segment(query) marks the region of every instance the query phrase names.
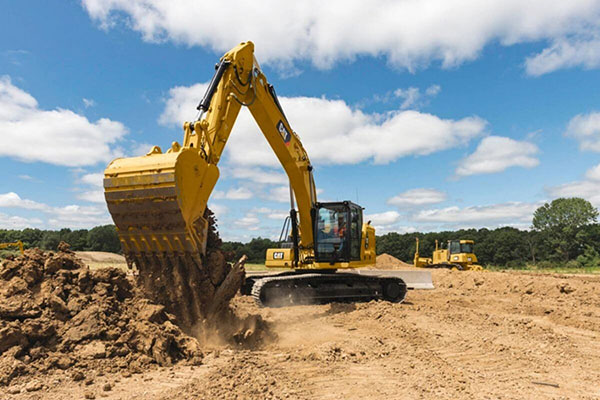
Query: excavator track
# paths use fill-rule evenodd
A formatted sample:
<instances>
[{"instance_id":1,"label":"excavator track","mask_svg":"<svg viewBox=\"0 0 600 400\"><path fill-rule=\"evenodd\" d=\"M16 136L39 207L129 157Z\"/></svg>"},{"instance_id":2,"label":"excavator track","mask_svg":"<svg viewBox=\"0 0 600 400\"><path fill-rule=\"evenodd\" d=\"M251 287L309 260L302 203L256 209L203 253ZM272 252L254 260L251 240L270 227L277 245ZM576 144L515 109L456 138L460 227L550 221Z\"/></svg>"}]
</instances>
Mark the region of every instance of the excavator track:
<instances>
[{"instance_id":1,"label":"excavator track","mask_svg":"<svg viewBox=\"0 0 600 400\"><path fill-rule=\"evenodd\" d=\"M406 284L402 279L395 277L366 276L350 273L326 273L298 273L267 277L262 277L255 280L251 290L251 294L257 304L262 307L279 307L295 305L318 304L324 304L334 302L354 302L376 300L384 300L400 304L404 300L407 290Z\"/></svg>"}]
</instances>

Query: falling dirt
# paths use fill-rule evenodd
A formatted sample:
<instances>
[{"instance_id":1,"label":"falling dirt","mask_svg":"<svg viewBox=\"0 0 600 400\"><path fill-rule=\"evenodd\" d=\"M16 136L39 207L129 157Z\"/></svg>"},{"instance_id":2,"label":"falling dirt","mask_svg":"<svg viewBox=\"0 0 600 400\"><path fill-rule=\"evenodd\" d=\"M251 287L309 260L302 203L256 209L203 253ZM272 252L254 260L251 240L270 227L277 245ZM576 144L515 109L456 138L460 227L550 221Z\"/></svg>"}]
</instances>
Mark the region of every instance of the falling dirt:
<instances>
[{"instance_id":1,"label":"falling dirt","mask_svg":"<svg viewBox=\"0 0 600 400\"><path fill-rule=\"evenodd\" d=\"M180 327L187 333L198 337L203 336L217 328L233 324L237 325L246 323L242 321L236 322L228 311L229 302L239 290L243 282L245 274L243 260L231 266L226 260L220 249L221 243L216 227L216 221L213 213L207 208L204 217L209 223L206 254L203 258L198 254L173 255L169 257L145 257L137 259L133 262L139 272L137 276L137 284L144 296L159 304L164 305L167 311L175 316ZM257 322L253 320L248 322L251 325Z\"/></svg>"}]
</instances>

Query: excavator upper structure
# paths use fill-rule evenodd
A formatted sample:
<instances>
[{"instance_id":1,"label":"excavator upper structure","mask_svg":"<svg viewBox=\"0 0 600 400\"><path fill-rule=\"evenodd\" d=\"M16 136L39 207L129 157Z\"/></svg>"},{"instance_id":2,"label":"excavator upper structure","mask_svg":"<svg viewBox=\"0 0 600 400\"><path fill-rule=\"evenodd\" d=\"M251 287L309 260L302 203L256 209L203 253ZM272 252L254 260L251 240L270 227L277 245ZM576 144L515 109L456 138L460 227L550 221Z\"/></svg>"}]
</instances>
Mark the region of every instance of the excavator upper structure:
<instances>
[{"instance_id":1,"label":"excavator upper structure","mask_svg":"<svg viewBox=\"0 0 600 400\"><path fill-rule=\"evenodd\" d=\"M290 185L291 210L287 223L286 244L280 248L267 250L266 267L286 268L290 271L275 276L253 277L247 289L259 303L264 305L363 300L381 298L397 302L404 300L406 286L401 278L364 276L340 271L375 264L375 229L363 220L362 207L349 201L324 203L318 202L310 159L298 136L292 128L279 102L274 89L265 76L254 56L253 42L244 42L225 54L216 66L216 71L199 106L196 121L183 123L184 136L182 144L175 142L165 151L155 145L146 156L116 159L105 170L104 188L108 208L116 225L124 253L129 262L140 268L149 263L194 265L201 269L206 247L208 223L204 216L208 200L219 177L218 165L241 107L246 106L287 174Z\"/></svg>"}]
</instances>

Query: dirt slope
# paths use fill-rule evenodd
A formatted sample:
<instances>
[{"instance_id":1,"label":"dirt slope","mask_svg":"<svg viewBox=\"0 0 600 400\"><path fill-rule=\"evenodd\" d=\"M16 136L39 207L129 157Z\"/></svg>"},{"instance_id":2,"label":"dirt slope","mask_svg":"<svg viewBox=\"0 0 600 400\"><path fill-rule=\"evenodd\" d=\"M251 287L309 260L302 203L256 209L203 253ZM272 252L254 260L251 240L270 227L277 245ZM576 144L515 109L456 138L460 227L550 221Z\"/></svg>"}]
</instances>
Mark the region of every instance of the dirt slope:
<instances>
[{"instance_id":1,"label":"dirt slope","mask_svg":"<svg viewBox=\"0 0 600 400\"><path fill-rule=\"evenodd\" d=\"M261 347L253 350L240 350L219 346L205 350L202 367L179 366L154 368L131 376L127 373L97 371L92 364L85 374L95 380L89 385L71 380L68 370L41 378L41 389L31 392L26 392L27 381L0 388L0 398L41 399L83 398L84 393L108 399L258 399L380 399L385 398L434 399L600 399L600 276L562 276L488 272L464 272L437 270L433 272L437 289L430 291L410 291L406 303L398 305L381 302L294 307L275 309L257 309L248 298L234 298L234 307L238 313L258 313L273 324L278 337ZM102 390L107 382L112 386L109 391ZM22 393L8 395L9 391Z\"/></svg>"},{"instance_id":2,"label":"dirt slope","mask_svg":"<svg viewBox=\"0 0 600 400\"><path fill-rule=\"evenodd\" d=\"M122 264L126 263L125 257L119 254L112 253L108 252L94 251L76 251L75 254L85 263L111 263Z\"/></svg>"}]
</instances>

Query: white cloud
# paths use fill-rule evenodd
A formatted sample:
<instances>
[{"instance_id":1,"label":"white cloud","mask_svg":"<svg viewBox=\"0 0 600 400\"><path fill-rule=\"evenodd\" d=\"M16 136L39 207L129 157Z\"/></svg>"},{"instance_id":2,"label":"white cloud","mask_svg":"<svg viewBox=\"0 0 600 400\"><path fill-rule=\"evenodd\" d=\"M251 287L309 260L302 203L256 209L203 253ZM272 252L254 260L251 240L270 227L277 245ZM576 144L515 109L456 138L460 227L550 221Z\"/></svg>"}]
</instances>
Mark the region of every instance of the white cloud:
<instances>
[{"instance_id":1,"label":"white cloud","mask_svg":"<svg viewBox=\"0 0 600 400\"><path fill-rule=\"evenodd\" d=\"M69 205L62 207L56 207L30 200L21 198L17 193L11 192L0 194L0 207L7 208L17 208L42 212L47 219L44 221L38 218L26 218L18 216L8 216L4 214L0 214L0 222L4 221L8 225L12 224L16 226L25 227L31 227L44 225L52 227L61 228L65 227L72 228L88 228L99 225L109 224L113 223L105 206L91 206Z\"/></svg>"},{"instance_id":2,"label":"white cloud","mask_svg":"<svg viewBox=\"0 0 600 400\"><path fill-rule=\"evenodd\" d=\"M565 197L581 197L591 202L596 207L600 207L600 163L586 172L584 180L572 182L547 188L546 190L552 198Z\"/></svg>"},{"instance_id":3,"label":"white cloud","mask_svg":"<svg viewBox=\"0 0 600 400\"><path fill-rule=\"evenodd\" d=\"M97 206L68 205L64 207L54 207L48 214L48 225L52 227L59 228L69 227L70 228L89 228L100 225L114 224L105 207Z\"/></svg>"},{"instance_id":4,"label":"white cloud","mask_svg":"<svg viewBox=\"0 0 600 400\"><path fill-rule=\"evenodd\" d=\"M36 181L34 180L36 179L31 176L26 174L25 174L18 175L19 178L23 180L34 181Z\"/></svg>"},{"instance_id":5,"label":"white cloud","mask_svg":"<svg viewBox=\"0 0 600 400\"><path fill-rule=\"evenodd\" d=\"M531 75L538 76L552 72L561 69L581 66L587 69L599 68L600 64L600 40L599 35L600 31L596 25L595 30L595 34L589 37L560 38L554 41L551 47L545 49L537 55L527 58L525 65L527 72Z\"/></svg>"},{"instance_id":6,"label":"white cloud","mask_svg":"<svg viewBox=\"0 0 600 400\"><path fill-rule=\"evenodd\" d=\"M533 213L543 202L530 203L522 202L509 202L505 203L482 206L471 206L462 208L455 206L438 209L424 210L419 212L411 218L413 220L419 222L451 223L459 226L474 226L472 225L491 227L497 226L501 224L507 225L512 225L517 224L522 225L526 222L531 222Z\"/></svg>"},{"instance_id":7,"label":"white cloud","mask_svg":"<svg viewBox=\"0 0 600 400\"><path fill-rule=\"evenodd\" d=\"M325 98L303 97L280 97L279 99L295 131L299 134L312 162L320 164L351 164L367 161L384 164L409 155L425 155L462 145L483 133L488 123L477 117L469 117L458 120L442 119L434 115L413 111L395 111L384 114L369 114L353 109L342 100L330 100ZM238 166L258 166L275 167L280 165L265 139L260 141L261 133L248 110L242 109L232 131L226 151L231 162ZM206 84L198 84L190 87L178 87L171 89L164 112L159 119L160 123L181 126L197 103L203 92L200 88Z\"/></svg>"},{"instance_id":8,"label":"white cloud","mask_svg":"<svg viewBox=\"0 0 600 400\"><path fill-rule=\"evenodd\" d=\"M122 123L103 118L91 123L86 117L65 109L47 110L40 109L35 98L12 84L9 76L2 76L0 80L0 156L12 157L27 162L39 161L57 165L70 166L94 165L100 162L107 162L121 153L112 147L117 142L128 132Z\"/></svg>"},{"instance_id":9,"label":"white cloud","mask_svg":"<svg viewBox=\"0 0 600 400\"><path fill-rule=\"evenodd\" d=\"M101 171L97 173L89 173L82 176L79 180L82 184L86 185L87 187L83 192L78 194L77 197L78 199L90 202L96 203L105 204L105 200L103 187L103 183L104 175Z\"/></svg>"},{"instance_id":10,"label":"white cloud","mask_svg":"<svg viewBox=\"0 0 600 400\"><path fill-rule=\"evenodd\" d=\"M211 197L215 199L238 200L244 200L249 199L253 197L253 193L248 189L243 187L235 188L230 189L226 192L220 191L213 191L213 192Z\"/></svg>"},{"instance_id":11,"label":"white cloud","mask_svg":"<svg viewBox=\"0 0 600 400\"><path fill-rule=\"evenodd\" d=\"M390 225L396 223L400 218L400 214L396 211L387 211L387 212L371 214L366 214L364 217L365 222L370 220L374 226L385 225Z\"/></svg>"},{"instance_id":12,"label":"white cloud","mask_svg":"<svg viewBox=\"0 0 600 400\"><path fill-rule=\"evenodd\" d=\"M82 100L84 104L85 108L94 107L96 104L96 102L92 99L83 98Z\"/></svg>"},{"instance_id":13,"label":"white cloud","mask_svg":"<svg viewBox=\"0 0 600 400\"><path fill-rule=\"evenodd\" d=\"M411 87L406 89L398 88L393 92L394 96L403 99L403 101L400 106L402 110L411 108L416 109L421 107L427 104L431 98L435 97L441 90L441 87L438 85L432 85L426 89L424 93L421 92L419 88Z\"/></svg>"},{"instance_id":14,"label":"white cloud","mask_svg":"<svg viewBox=\"0 0 600 400\"><path fill-rule=\"evenodd\" d=\"M511 167L517 166L527 168L532 168L539 165L539 161L535 156L539 151L538 147L534 144L523 141L517 141L507 137L490 136L483 139L478 146L474 153L461 160L455 172L457 176L466 176L480 174L485 174L501 172Z\"/></svg>"},{"instance_id":15,"label":"white cloud","mask_svg":"<svg viewBox=\"0 0 600 400\"><path fill-rule=\"evenodd\" d=\"M587 114L579 114L572 118L568 124L565 135L572 137L579 141L580 149L583 150L587 150L596 152L600 152L600 112L592 112Z\"/></svg>"},{"instance_id":16,"label":"white cloud","mask_svg":"<svg viewBox=\"0 0 600 400\"><path fill-rule=\"evenodd\" d=\"M225 206L217 203L209 202L208 208L213 212L218 219L221 218L228 213L229 209Z\"/></svg>"},{"instance_id":17,"label":"white cloud","mask_svg":"<svg viewBox=\"0 0 600 400\"><path fill-rule=\"evenodd\" d=\"M261 208L256 208L251 211L255 213L266 215L267 218L275 220L280 220L282 221L289 216L289 211L287 210L278 210L272 209L265 207L259 207Z\"/></svg>"},{"instance_id":18,"label":"white cloud","mask_svg":"<svg viewBox=\"0 0 600 400\"><path fill-rule=\"evenodd\" d=\"M234 224L239 227L245 229L253 231L255 231L259 229L260 220L259 219L256 215L252 213L248 213L243 217L235 221Z\"/></svg>"},{"instance_id":19,"label":"white cloud","mask_svg":"<svg viewBox=\"0 0 600 400\"><path fill-rule=\"evenodd\" d=\"M18 216L11 216L0 212L0 226L6 229L22 229L30 227L40 227L44 222L37 218L26 218Z\"/></svg>"},{"instance_id":20,"label":"white cloud","mask_svg":"<svg viewBox=\"0 0 600 400\"><path fill-rule=\"evenodd\" d=\"M241 168L232 168L231 173L232 177L242 180L254 182L260 184L286 184L288 181L287 174L268 169L244 167Z\"/></svg>"},{"instance_id":21,"label":"white cloud","mask_svg":"<svg viewBox=\"0 0 600 400\"><path fill-rule=\"evenodd\" d=\"M285 2L272 0L258 3L239 0L230 0L225 8L221 3L205 1L117 0L83 0L83 5L92 19L98 21L106 30L123 19L125 25L140 33L145 41L160 42L167 40L188 45L198 45L220 52L226 51L241 41L251 39L257 44L258 60L277 66L283 65L293 70L293 60L307 59L320 68L327 68L342 60L352 60L360 55L383 56L394 66L413 70L439 60L444 67L451 67L476 58L487 44L497 42L504 46L541 41L556 43L547 51L551 52L558 41L576 41L578 36L599 29L600 4L592 0L549 1L545 0L492 0L488 1L468 0L393 1L381 0L364 1L354 0Z\"/></svg>"},{"instance_id":22,"label":"white cloud","mask_svg":"<svg viewBox=\"0 0 600 400\"><path fill-rule=\"evenodd\" d=\"M30 200L26 199L22 199L18 194L13 192L8 193L0 194L0 207L11 208L19 208L31 210L40 210L44 211L50 208L44 204L40 203Z\"/></svg>"},{"instance_id":23,"label":"white cloud","mask_svg":"<svg viewBox=\"0 0 600 400\"><path fill-rule=\"evenodd\" d=\"M415 189L411 189L395 196L387 200L387 204L396 206L400 208L405 208L426 205L440 203L447 199L447 193L435 189L425 188L417 188Z\"/></svg>"},{"instance_id":24,"label":"white cloud","mask_svg":"<svg viewBox=\"0 0 600 400\"><path fill-rule=\"evenodd\" d=\"M269 191L267 196L266 199L268 200L285 203L290 203L290 190L289 186L280 186L273 188Z\"/></svg>"},{"instance_id":25,"label":"white cloud","mask_svg":"<svg viewBox=\"0 0 600 400\"><path fill-rule=\"evenodd\" d=\"M152 149L154 145L147 143L135 143L131 151L131 154L133 157L146 155Z\"/></svg>"}]
</instances>

